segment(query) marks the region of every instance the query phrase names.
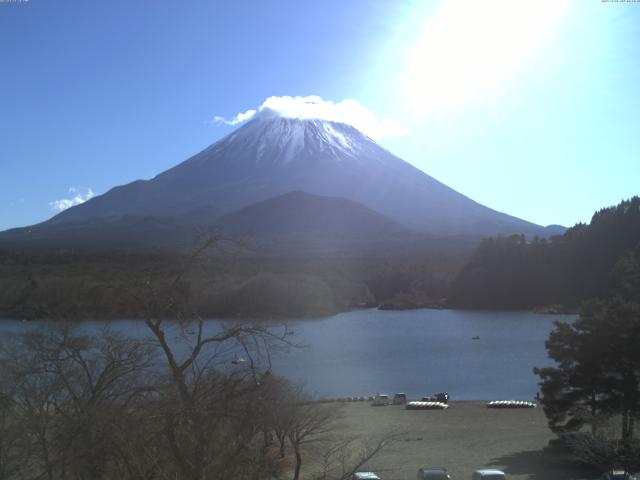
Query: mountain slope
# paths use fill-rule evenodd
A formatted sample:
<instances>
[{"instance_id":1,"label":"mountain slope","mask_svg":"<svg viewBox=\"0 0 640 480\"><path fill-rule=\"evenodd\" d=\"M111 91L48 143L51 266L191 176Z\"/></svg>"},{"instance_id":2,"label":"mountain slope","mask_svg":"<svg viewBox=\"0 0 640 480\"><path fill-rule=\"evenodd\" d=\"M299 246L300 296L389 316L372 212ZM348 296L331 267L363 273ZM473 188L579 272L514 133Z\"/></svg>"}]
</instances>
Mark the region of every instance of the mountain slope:
<instances>
[{"instance_id":1,"label":"mountain slope","mask_svg":"<svg viewBox=\"0 0 640 480\"><path fill-rule=\"evenodd\" d=\"M191 158L149 180L140 180L121 186L61 213L42 225L44 227L105 217L132 215L182 219L187 218L196 223L208 223L217 217L257 202L293 191L302 191L316 195L341 197L356 201L412 229L436 235L484 235L517 233L545 235L545 228L490 209L453 190L385 150L352 126L328 121L288 118L271 114L259 116Z\"/></svg>"},{"instance_id":2,"label":"mountain slope","mask_svg":"<svg viewBox=\"0 0 640 480\"><path fill-rule=\"evenodd\" d=\"M48 223L0 232L0 250L15 251L24 251L48 249L60 251L165 251L182 250L192 244L197 233L197 226L184 223L179 223L174 219L149 216L125 215L121 216L106 216L93 219L56 223Z\"/></svg>"},{"instance_id":3,"label":"mountain slope","mask_svg":"<svg viewBox=\"0 0 640 480\"><path fill-rule=\"evenodd\" d=\"M415 232L360 204L348 199L313 195L302 192L291 192L253 204L221 217L214 222L194 223L192 216L177 218L129 215L97 217L86 221L62 222L15 229L0 233L0 250L13 251L53 250L60 252L103 252L107 251L161 253L188 251L208 236L221 234L238 248L250 255L289 257L326 257L347 255L353 257L391 255L398 257L426 254L446 255L468 253L477 245L478 238L471 236L455 236L441 237Z\"/></svg>"},{"instance_id":4,"label":"mountain slope","mask_svg":"<svg viewBox=\"0 0 640 480\"><path fill-rule=\"evenodd\" d=\"M342 198L319 196L299 192L292 192L253 204L221 218L216 223L224 232L234 236L258 238L271 238L275 237L321 239L341 239L360 240L385 239L411 236L413 232L378 213L356 202Z\"/></svg>"}]
</instances>

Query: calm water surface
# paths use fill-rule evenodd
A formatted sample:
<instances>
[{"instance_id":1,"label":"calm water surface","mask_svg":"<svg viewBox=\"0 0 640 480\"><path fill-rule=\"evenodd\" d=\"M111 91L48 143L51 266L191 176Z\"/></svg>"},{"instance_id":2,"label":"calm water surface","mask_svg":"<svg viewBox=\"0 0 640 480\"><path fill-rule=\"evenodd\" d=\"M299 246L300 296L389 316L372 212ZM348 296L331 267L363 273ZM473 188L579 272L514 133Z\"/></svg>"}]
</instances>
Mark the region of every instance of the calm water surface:
<instances>
[{"instance_id":1,"label":"calm water surface","mask_svg":"<svg viewBox=\"0 0 640 480\"><path fill-rule=\"evenodd\" d=\"M383 392L391 394L402 391L414 398L440 391L448 391L453 399L531 399L538 390L537 379L532 372L533 367L549 365L544 344L555 319L573 322L575 315L541 315L528 312L437 310L426 309L402 311L383 311L368 309L344 313L319 319L292 321L296 341L305 344L304 348L274 357L274 371L298 383L303 383L309 392L320 397L360 396ZM114 321L118 328L133 336L146 335L146 327L140 321ZM7 320L0 323L0 334L6 335L27 328L34 324ZM89 321L82 327L97 332L104 326L103 322ZM479 336L480 340L472 340L472 336Z\"/></svg>"},{"instance_id":2,"label":"calm water surface","mask_svg":"<svg viewBox=\"0 0 640 480\"><path fill-rule=\"evenodd\" d=\"M448 391L452 398L461 399L532 398L538 390L537 379L532 372L533 367L549 365L544 343L552 327L553 320L574 321L574 315L541 315L528 312L505 312L420 309L405 311L360 310L317 320L294 323L294 327L308 347L302 351L296 351L276 362L276 370L289 378L306 383L308 389L322 396L368 395L377 392L405 392L412 398L439 391ZM472 340L472 336L479 336L480 340Z\"/></svg>"}]
</instances>

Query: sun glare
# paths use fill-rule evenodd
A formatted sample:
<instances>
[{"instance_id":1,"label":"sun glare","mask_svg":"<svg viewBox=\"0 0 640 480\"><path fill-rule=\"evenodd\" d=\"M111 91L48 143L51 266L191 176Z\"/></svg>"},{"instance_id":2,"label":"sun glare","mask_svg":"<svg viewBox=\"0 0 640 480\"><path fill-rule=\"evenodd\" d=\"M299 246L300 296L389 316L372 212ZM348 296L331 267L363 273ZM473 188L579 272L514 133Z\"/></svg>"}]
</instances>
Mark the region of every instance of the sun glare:
<instances>
[{"instance_id":1,"label":"sun glare","mask_svg":"<svg viewBox=\"0 0 640 480\"><path fill-rule=\"evenodd\" d=\"M492 96L504 80L539 54L550 49L560 20L566 15L570 5L570 0L539 0L535 2L523 2L512 0L487 0L483 1L443 0L430 20L425 23L417 38L406 52L405 67L400 78L400 86L407 98L407 102L416 113L454 109Z\"/></svg>"}]
</instances>

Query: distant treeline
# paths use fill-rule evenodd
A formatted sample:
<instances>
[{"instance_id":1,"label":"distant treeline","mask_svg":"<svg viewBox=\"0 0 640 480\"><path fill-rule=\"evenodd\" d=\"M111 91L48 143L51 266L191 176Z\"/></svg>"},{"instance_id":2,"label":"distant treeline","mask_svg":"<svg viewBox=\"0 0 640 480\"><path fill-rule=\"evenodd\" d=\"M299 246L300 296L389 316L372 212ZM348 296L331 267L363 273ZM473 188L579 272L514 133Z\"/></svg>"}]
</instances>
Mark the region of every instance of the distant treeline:
<instances>
[{"instance_id":1,"label":"distant treeline","mask_svg":"<svg viewBox=\"0 0 640 480\"><path fill-rule=\"evenodd\" d=\"M464 262L463 256L435 256L355 258L253 258L231 254L199 257L175 286L171 282L189 261L188 256L111 253L37 253L24 254L0 252L0 318L140 318L146 316L147 306L144 301L152 284L156 294L162 296L167 289L172 288L189 310L205 317L251 317L255 318L278 317L319 316L362 307L373 307L383 304L399 304L400 308L423 305L446 296L447 288Z\"/></svg>"},{"instance_id":2,"label":"distant treeline","mask_svg":"<svg viewBox=\"0 0 640 480\"><path fill-rule=\"evenodd\" d=\"M543 239L538 238L528 239L518 235L485 239L455 279L450 292L450 303L458 307L477 308L534 308L538 306L559 305L575 310L585 299L610 295L616 279L614 273L629 252L640 246L640 197L636 196L617 205L597 211L588 225L580 223L568 230L564 235Z\"/></svg>"},{"instance_id":3,"label":"distant treeline","mask_svg":"<svg viewBox=\"0 0 640 480\"><path fill-rule=\"evenodd\" d=\"M616 206L597 211L589 224L578 224L561 235L547 239L520 235L484 239L473 254L424 250L422 254L402 251L370 256L252 256L236 250L227 251L219 245L214 253L200 256L192 262L189 255L174 253L40 251L0 251L0 318L140 318L146 314L145 299L151 284L159 295L171 287L190 310L206 317L248 318L319 316L357 308L379 306L386 309L435 307L528 309L542 307L576 310L584 299L608 296L614 287L614 271L627 252L640 247L640 197L635 197ZM176 286L169 282L186 264L191 265Z\"/></svg>"}]
</instances>

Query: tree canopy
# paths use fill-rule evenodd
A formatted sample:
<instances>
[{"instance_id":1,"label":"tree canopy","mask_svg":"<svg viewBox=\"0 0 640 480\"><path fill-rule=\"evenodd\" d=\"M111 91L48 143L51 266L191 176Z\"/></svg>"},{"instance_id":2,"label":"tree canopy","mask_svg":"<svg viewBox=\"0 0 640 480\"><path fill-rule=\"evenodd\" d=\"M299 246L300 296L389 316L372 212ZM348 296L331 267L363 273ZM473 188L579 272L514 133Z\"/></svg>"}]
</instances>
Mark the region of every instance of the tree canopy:
<instances>
[{"instance_id":1,"label":"tree canopy","mask_svg":"<svg viewBox=\"0 0 640 480\"><path fill-rule=\"evenodd\" d=\"M595 297L608 297L616 292L617 287L612 280L611 271L624 254L640 244L640 197L634 197L615 206L603 209L594 214L589 225L579 224L567 230L565 234L548 239L526 238L521 235L485 239L458 275L453 284L451 294L452 303L457 306L487 308L531 308L543 305L560 304L576 308L584 300Z\"/></svg>"},{"instance_id":2,"label":"tree canopy","mask_svg":"<svg viewBox=\"0 0 640 480\"><path fill-rule=\"evenodd\" d=\"M611 282L618 289L616 294L602 300L592 300L583 305L578 319L572 324L557 322L546 343L549 355L556 363L555 367L534 369L541 378L542 403L551 428L557 432L579 431L583 426L590 425L592 434L597 435L600 427L614 418L619 418L619 436L622 441L633 440L635 419L640 416L640 351L638 344L640 332L640 248L623 255L614 268Z\"/></svg>"}]
</instances>

